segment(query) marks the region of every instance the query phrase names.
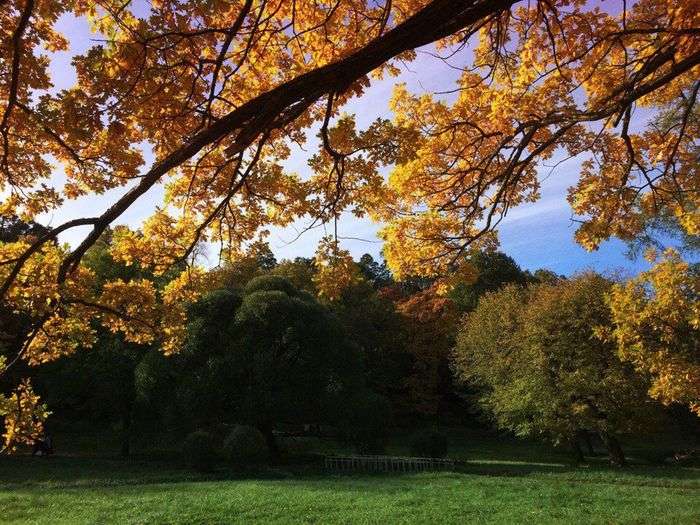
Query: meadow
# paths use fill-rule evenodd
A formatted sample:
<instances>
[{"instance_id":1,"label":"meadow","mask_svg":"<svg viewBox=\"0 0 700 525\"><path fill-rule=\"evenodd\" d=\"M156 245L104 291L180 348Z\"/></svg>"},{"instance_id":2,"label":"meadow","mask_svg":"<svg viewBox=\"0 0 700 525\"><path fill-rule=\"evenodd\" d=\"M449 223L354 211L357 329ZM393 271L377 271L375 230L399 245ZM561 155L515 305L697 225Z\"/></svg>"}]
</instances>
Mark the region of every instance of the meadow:
<instances>
[{"instance_id":1,"label":"meadow","mask_svg":"<svg viewBox=\"0 0 700 525\"><path fill-rule=\"evenodd\" d=\"M181 465L177 452L155 442L160 450L140 448L132 458L123 459L105 452L96 454L92 438L66 435L59 437L67 445L62 452L51 458L9 457L0 458L0 522L5 523L191 523L624 523L700 523L700 469L695 465L650 465L647 448L630 448L630 465L624 469L608 467L603 456L584 465L572 466L566 453L537 443L515 440L497 434L465 431L451 434L453 458L463 460L454 472L402 474L341 474L325 472L317 460L295 461L254 472L240 473L224 466L209 474L198 474ZM405 452L399 437L389 451L396 454ZM343 446L325 441L321 444L329 451Z\"/></svg>"}]
</instances>

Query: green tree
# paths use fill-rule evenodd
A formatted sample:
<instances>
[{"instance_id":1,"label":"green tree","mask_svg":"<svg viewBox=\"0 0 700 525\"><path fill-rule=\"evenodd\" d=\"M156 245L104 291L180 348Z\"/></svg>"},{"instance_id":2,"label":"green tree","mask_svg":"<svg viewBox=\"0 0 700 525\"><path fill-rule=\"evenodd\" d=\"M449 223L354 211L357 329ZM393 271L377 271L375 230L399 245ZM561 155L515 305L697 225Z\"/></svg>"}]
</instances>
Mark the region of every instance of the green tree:
<instances>
[{"instance_id":1,"label":"green tree","mask_svg":"<svg viewBox=\"0 0 700 525\"><path fill-rule=\"evenodd\" d=\"M513 285L484 296L475 310L465 318L454 354L454 367L459 378L478 387L480 404L499 427L523 436L542 436L556 443L570 443L579 459L582 455L576 437L584 430L597 432L606 443L612 463L623 464L625 459L617 438L618 434L642 428L652 414L652 403L646 395L647 383L618 358L615 345L599 335L602 328L611 326L610 313L605 298L613 283L599 275L590 272L556 284L538 284L529 290Z\"/></svg>"},{"instance_id":2,"label":"green tree","mask_svg":"<svg viewBox=\"0 0 700 525\"><path fill-rule=\"evenodd\" d=\"M536 270L531 274L528 272L529 281L536 283L555 284L560 281L565 279L565 277L554 272L554 271L547 269L541 268Z\"/></svg>"},{"instance_id":3,"label":"green tree","mask_svg":"<svg viewBox=\"0 0 700 525\"><path fill-rule=\"evenodd\" d=\"M280 423L316 423L333 420L334 406L338 399L347 396L361 385L361 368L355 350L346 340L342 327L336 318L309 294L298 290L288 281L278 276L261 276L249 282L240 296L234 292L221 290L209 294L192 307L189 318L187 343L184 352L178 357L183 377L178 389L181 404L200 427L225 422L240 422L254 425L264 434L273 457L279 455L272 430Z\"/></svg>"},{"instance_id":4,"label":"green tree","mask_svg":"<svg viewBox=\"0 0 700 525\"><path fill-rule=\"evenodd\" d=\"M315 272L315 263L313 258L297 257L293 260L283 260L270 272L274 275L277 275L285 278L291 282L297 289L305 291L315 295L316 293L316 286L313 279Z\"/></svg>"},{"instance_id":5,"label":"green tree","mask_svg":"<svg viewBox=\"0 0 700 525\"><path fill-rule=\"evenodd\" d=\"M466 312L473 310L484 293L497 290L508 283L525 284L529 278L511 257L501 252L474 251L470 254L469 261L477 271L477 279L472 283L460 283L452 289L449 296L461 312Z\"/></svg>"},{"instance_id":6,"label":"green tree","mask_svg":"<svg viewBox=\"0 0 700 525\"><path fill-rule=\"evenodd\" d=\"M395 411L405 410L407 391L406 379L411 373L414 359L408 347L408 332L406 320L397 310L394 302L380 294L369 281L363 279L343 291L342 295L329 306L343 326L349 340L359 351L364 367L367 386L388 399Z\"/></svg>"},{"instance_id":7,"label":"green tree","mask_svg":"<svg viewBox=\"0 0 700 525\"><path fill-rule=\"evenodd\" d=\"M220 288L241 289L251 280L256 277L270 273L277 265L277 261L267 242L261 241L257 241L250 244L242 255L226 260L222 266L212 271L212 277L217 283Z\"/></svg>"},{"instance_id":8,"label":"green tree","mask_svg":"<svg viewBox=\"0 0 700 525\"><path fill-rule=\"evenodd\" d=\"M366 280L371 283L374 288L381 288L387 286L393 283L393 277L386 263L384 260L380 263L373 258L370 254L363 254L357 264L361 273Z\"/></svg>"}]
</instances>

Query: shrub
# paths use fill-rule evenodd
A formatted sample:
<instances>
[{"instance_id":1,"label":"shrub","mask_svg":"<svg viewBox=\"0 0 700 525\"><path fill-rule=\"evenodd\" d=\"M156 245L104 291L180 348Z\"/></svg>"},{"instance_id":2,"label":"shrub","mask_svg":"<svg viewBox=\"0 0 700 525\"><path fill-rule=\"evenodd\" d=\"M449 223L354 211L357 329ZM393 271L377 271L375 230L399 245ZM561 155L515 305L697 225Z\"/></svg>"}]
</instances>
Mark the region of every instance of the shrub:
<instances>
[{"instance_id":1,"label":"shrub","mask_svg":"<svg viewBox=\"0 0 700 525\"><path fill-rule=\"evenodd\" d=\"M448 447L447 439L445 435L435 430L424 430L416 433L412 438L410 446L412 455L419 457L443 458L447 455Z\"/></svg>"},{"instance_id":2,"label":"shrub","mask_svg":"<svg viewBox=\"0 0 700 525\"><path fill-rule=\"evenodd\" d=\"M236 425L224 441L224 454L229 461L236 466L240 467L260 464L264 462L268 459L268 452L265 438L259 430L251 426L245 425Z\"/></svg>"},{"instance_id":3,"label":"shrub","mask_svg":"<svg viewBox=\"0 0 700 525\"><path fill-rule=\"evenodd\" d=\"M182 450L183 457L190 467L203 472L211 471L215 465L218 459L218 455L214 437L210 433L200 430L189 434L185 439Z\"/></svg>"}]
</instances>

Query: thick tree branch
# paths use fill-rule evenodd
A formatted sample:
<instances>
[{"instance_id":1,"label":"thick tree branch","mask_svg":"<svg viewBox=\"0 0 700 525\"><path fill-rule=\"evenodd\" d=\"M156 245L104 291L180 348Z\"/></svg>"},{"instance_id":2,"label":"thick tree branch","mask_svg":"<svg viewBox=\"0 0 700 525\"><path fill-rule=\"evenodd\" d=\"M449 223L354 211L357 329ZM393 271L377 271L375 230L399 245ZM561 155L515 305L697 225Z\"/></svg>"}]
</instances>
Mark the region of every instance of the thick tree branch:
<instances>
[{"instance_id":1,"label":"thick tree branch","mask_svg":"<svg viewBox=\"0 0 700 525\"><path fill-rule=\"evenodd\" d=\"M234 148L240 151L251 144L260 134L270 130L278 117L288 111L293 115L298 114L294 109L296 105L307 106L324 95L333 92L343 92L354 82L401 53L431 43L454 33L489 16L509 8L516 0L435 0L404 22L344 59L318 68L281 85L249 101L198 133L186 143L153 166L135 187L130 190L100 216L92 231L62 263L58 277L59 282L64 281L68 273L77 266L85 253L97 240L107 227L153 186L162 176L197 154L204 147L235 131L239 131Z\"/></svg>"},{"instance_id":2,"label":"thick tree branch","mask_svg":"<svg viewBox=\"0 0 700 525\"><path fill-rule=\"evenodd\" d=\"M13 51L10 75L9 91L7 97L7 102L0 124L0 134L2 134L3 143L2 168L6 173L10 181L12 180L8 164L9 148L9 143L8 130L10 118L17 102L19 83L21 59L24 52L24 38L34 7L34 0L27 0L27 1L21 13L18 24L11 38Z\"/></svg>"}]
</instances>

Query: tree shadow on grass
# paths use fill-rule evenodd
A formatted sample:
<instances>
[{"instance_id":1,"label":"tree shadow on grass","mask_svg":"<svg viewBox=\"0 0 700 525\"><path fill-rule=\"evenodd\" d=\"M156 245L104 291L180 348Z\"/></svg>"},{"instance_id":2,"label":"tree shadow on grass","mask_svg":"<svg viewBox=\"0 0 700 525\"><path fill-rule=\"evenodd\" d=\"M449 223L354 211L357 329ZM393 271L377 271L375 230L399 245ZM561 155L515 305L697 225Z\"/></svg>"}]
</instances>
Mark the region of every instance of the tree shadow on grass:
<instances>
[{"instance_id":1,"label":"tree shadow on grass","mask_svg":"<svg viewBox=\"0 0 700 525\"><path fill-rule=\"evenodd\" d=\"M607 465L605 460L599 459L592 462L575 466L571 465L543 464L539 463L485 462L470 462L460 467L459 472L480 476L548 478L556 479L563 482L582 483L604 483L641 486L689 488L700 490L700 469L674 466L654 466L631 464L623 468Z\"/></svg>"},{"instance_id":2,"label":"tree shadow on grass","mask_svg":"<svg viewBox=\"0 0 700 525\"><path fill-rule=\"evenodd\" d=\"M126 458L63 456L43 458L16 456L0 458L0 491L40 488L61 489L102 488L126 486L225 481L275 481L312 482L327 481L353 485L353 481L370 480L382 484L413 477L417 481L434 477L521 477L571 483L598 483L700 490L700 470L673 466L653 467L634 465L624 468L613 468L599 462L578 466L555 463L485 460L461 461L454 471L435 473L348 473L326 472L321 462L291 464L251 471L243 472L224 467L208 473L198 473L187 468L177 460L148 456Z\"/></svg>"}]
</instances>

